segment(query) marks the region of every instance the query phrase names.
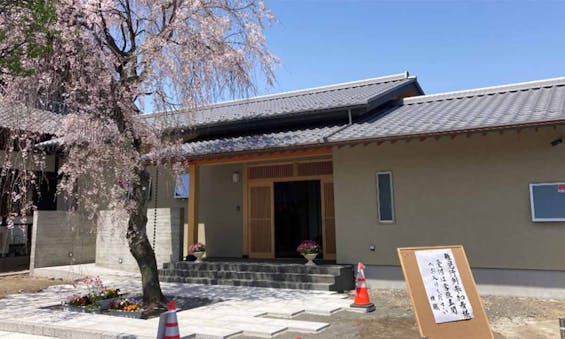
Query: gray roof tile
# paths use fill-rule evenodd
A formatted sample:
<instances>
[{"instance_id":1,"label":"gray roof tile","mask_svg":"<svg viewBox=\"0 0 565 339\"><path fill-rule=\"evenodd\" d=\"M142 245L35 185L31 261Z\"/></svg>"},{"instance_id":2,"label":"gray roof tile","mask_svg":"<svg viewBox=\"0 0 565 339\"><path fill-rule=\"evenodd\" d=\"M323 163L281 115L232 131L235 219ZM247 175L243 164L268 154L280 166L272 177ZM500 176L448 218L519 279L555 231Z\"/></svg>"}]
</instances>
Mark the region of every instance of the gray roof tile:
<instances>
[{"instance_id":1,"label":"gray roof tile","mask_svg":"<svg viewBox=\"0 0 565 339\"><path fill-rule=\"evenodd\" d=\"M468 130L490 128L498 128L508 126L539 123L565 119L565 78L547 80L472 90L406 98L402 101L401 105L391 108L389 112L379 117L358 122L328 138L330 142L347 141L358 139L382 138L437 133L444 133Z\"/></svg>"},{"instance_id":2,"label":"gray roof tile","mask_svg":"<svg viewBox=\"0 0 565 339\"><path fill-rule=\"evenodd\" d=\"M332 126L330 127L298 130L283 132L262 134L202 141L189 142L179 146L171 147L168 151L160 153L159 156L185 156L196 157L205 155L244 152L252 150L260 151L307 145L317 144L323 142L322 138L344 127L345 126Z\"/></svg>"},{"instance_id":3,"label":"gray roof tile","mask_svg":"<svg viewBox=\"0 0 565 339\"><path fill-rule=\"evenodd\" d=\"M144 115L146 119L151 119L160 126L168 128L175 127L195 127L266 118L278 117L295 114L305 114L309 112L368 105L370 101L402 85L415 81L415 77L409 77L407 73L327 86L258 97L215 104L205 106L195 110L179 110L171 112L160 112Z\"/></svg>"},{"instance_id":4,"label":"gray roof tile","mask_svg":"<svg viewBox=\"0 0 565 339\"><path fill-rule=\"evenodd\" d=\"M191 157L235 152L256 151L277 148L328 145L350 141L408 137L406 136L449 133L487 128L499 128L556 121L565 121L565 78L531 82L465 91L413 97L403 99L398 106L390 108L386 114L379 114L372 118L349 125L312 129L304 129L287 132L263 134L241 137L192 142L182 145L181 152L174 154Z\"/></svg>"},{"instance_id":5,"label":"gray roof tile","mask_svg":"<svg viewBox=\"0 0 565 339\"><path fill-rule=\"evenodd\" d=\"M62 119L62 116L51 112L37 109L32 109L22 106L4 106L0 108L0 128L16 129L47 134L55 134L59 124Z\"/></svg>"}]
</instances>

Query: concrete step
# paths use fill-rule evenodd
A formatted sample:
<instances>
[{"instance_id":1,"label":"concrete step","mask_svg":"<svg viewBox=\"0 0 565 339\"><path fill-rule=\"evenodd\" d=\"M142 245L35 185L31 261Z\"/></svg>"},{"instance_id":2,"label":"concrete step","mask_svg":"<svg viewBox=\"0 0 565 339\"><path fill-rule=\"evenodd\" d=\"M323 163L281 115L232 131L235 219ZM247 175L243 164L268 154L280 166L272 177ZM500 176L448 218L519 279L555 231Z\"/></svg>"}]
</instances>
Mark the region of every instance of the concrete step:
<instances>
[{"instance_id":1,"label":"concrete step","mask_svg":"<svg viewBox=\"0 0 565 339\"><path fill-rule=\"evenodd\" d=\"M199 278L192 277L170 276L161 276L160 279L163 282L170 282L183 283L198 284L217 285L240 286L275 288L297 289L308 290L314 290L331 291L335 290L334 284L328 283L319 283L303 282L285 281L263 280L230 279L221 279Z\"/></svg>"},{"instance_id":2,"label":"concrete step","mask_svg":"<svg viewBox=\"0 0 565 339\"><path fill-rule=\"evenodd\" d=\"M159 271L161 281L168 282L220 285L265 287L314 290L339 291L350 290L354 288L353 270L351 265L329 265L307 266L301 264L281 263L245 262L219 261L210 261L201 263L187 262L179 262L172 264L165 264L163 269Z\"/></svg>"},{"instance_id":3,"label":"concrete step","mask_svg":"<svg viewBox=\"0 0 565 339\"><path fill-rule=\"evenodd\" d=\"M352 265L328 265L308 266L301 264L260 263L230 262L208 262L198 263L183 261L173 264L164 264L164 268L187 269L214 271L228 271L251 272L280 273L314 274L325 274L340 275L352 270Z\"/></svg>"},{"instance_id":4,"label":"concrete step","mask_svg":"<svg viewBox=\"0 0 565 339\"><path fill-rule=\"evenodd\" d=\"M335 283L336 276L329 274L309 274L287 273L250 272L243 271L214 271L206 270L184 269L164 269L160 271L160 276L176 276L198 278L221 279L252 280L267 280L301 282L324 283Z\"/></svg>"}]
</instances>

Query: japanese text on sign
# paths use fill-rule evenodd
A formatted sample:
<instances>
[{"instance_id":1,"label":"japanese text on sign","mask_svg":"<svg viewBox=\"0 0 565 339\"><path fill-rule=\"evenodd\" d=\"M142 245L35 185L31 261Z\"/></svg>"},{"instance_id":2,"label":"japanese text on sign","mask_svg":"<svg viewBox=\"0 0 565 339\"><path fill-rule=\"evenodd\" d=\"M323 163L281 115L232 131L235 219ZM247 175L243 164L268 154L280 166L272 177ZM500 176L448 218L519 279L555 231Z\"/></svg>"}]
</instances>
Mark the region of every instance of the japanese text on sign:
<instances>
[{"instance_id":1,"label":"japanese text on sign","mask_svg":"<svg viewBox=\"0 0 565 339\"><path fill-rule=\"evenodd\" d=\"M441 323L465 320L473 318L473 310L466 293L451 249L436 249L432 250L427 250L415 251L416 260L421 274L428 300L434 316L436 323Z\"/></svg>"}]
</instances>

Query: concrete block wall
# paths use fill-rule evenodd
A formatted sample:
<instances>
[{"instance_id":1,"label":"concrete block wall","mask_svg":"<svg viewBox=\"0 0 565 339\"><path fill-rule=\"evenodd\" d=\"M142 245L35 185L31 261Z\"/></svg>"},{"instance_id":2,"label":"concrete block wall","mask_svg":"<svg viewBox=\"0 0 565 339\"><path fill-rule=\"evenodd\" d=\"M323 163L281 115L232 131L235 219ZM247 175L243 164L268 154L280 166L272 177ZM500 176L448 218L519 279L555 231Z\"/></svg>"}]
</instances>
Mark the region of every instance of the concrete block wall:
<instances>
[{"instance_id":1,"label":"concrete block wall","mask_svg":"<svg viewBox=\"0 0 565 339\"><path fill-rule=\"evenodd\" d=\"M35 268L76 264L92 263L95 259L96 237L96 228L94 223L85 217L75 213L64 211L36 211L33 217L32 236L32 240L30 260L30 268L31 272Z\"/></svg>"},{"instance_id":2,"label":"concrete block wall","mask_svg":"<svg viewBox=\"0 0 565 339\"><path fill-rule=\"evenodd\" d=\"M130 252L126 237L127 223L127 217L123 211L117 211L106 210L100 211L97 224L96 257L96 264L105 267L134 272L138 272L138 266ZM184 220L184 210L181 208L158 208L156 209L148 209L147 235L154 248L158 267L162 267L163 263L174 262L180 260L182 256L182 249L181 245Z\"/></svg>"}]
</instances>

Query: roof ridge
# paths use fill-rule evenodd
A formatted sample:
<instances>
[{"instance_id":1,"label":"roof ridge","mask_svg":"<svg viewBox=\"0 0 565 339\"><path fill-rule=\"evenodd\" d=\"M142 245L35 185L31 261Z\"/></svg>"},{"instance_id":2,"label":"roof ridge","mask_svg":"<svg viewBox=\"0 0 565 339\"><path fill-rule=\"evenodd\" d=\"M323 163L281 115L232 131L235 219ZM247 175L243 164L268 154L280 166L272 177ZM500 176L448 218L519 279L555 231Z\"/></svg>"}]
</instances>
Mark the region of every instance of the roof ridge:
<instances>
[{"instance_id":1,"label":"roof ridge","mask_svg":"<svg viewBox=\"0 0 565 339\"><path fill-rule=\"evenodd\" d=\"M367 85L407 79L416 77L410 75L408 71L404 72L385 76L364 79L321 86L276 93L257 96L246 98L225 101L203 105L195 108L188 108L184 107L171 111L158 111L145 114L145 117L149 117L153 115L157 115L161 113L176 113L188 110L201 111L199 110L249 103L259 101L266 101L276 99L282 97L306 95L329 91L355 87L359 87Z\"/></svg>"},{"instance_id":2,"label":"roof ridge","mask_svg":"<svg viewBox=\"0 0 565 339\"><path fill-rule=\"evenodd\" d=\"M402 101L403 104L410 104L444 100L456 98L477 96L478 95L484 95L514 91L539 88L544 87L560 85L565 85L565 77L557 77L555 78L551 78L531 81L484 87L462 90L439 93L403 98Z\"/></svg>"}]
</instances>

